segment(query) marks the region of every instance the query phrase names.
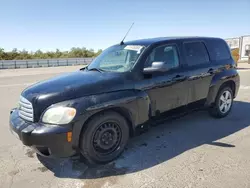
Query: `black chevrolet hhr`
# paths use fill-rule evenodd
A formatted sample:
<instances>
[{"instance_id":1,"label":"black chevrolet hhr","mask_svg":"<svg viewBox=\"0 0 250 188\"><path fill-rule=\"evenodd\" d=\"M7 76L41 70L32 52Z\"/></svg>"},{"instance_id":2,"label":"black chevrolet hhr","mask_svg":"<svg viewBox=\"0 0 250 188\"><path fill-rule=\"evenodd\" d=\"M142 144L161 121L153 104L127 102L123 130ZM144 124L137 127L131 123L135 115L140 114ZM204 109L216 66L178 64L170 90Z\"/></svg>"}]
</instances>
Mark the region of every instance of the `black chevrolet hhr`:
<instances>
[{"instance_id":1,"label":"black chevrolet hhr","mask_svg":"<svg viewBox=\"0 0 250 188\"><path fill-rule=\"evenodd\" d=\"M21 94L18 108L12 110L10 116L10 128L12 133L22 141L24 145L32 147L40 155L51 157L69 157L80 153L89 163L107 163L120 155L126 146L128 139L140 130L144 128L173 111L178 112L178 108L189 109L195 107L206 107L213 117L222 118L228 115L231 109L239 87L239 78L234 61L231 56L230 51L225 41L219 38L197 37L181 37L177 38L157 38L132 41L115 45L108 48L86 67L74 72L61 75L45 81L40 82L25 89Z\"/></svg>"}]
</instances>

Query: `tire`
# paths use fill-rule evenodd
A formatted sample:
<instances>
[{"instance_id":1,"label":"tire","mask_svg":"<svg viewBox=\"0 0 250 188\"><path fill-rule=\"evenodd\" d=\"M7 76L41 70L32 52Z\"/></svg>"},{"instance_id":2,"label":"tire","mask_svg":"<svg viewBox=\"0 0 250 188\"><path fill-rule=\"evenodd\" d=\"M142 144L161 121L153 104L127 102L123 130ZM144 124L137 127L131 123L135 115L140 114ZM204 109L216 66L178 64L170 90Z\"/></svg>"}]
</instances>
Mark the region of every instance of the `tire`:
<instances>
[{"instance_id":1,"label":"tire","mask_svg":"<svg viewBox=\"0 0 250 188\"><path fill-rule=\"evenodd\" d=\"M107 111L96 115L88 121L85 128L81 134L80 143L80 147L81 153L86 160L88 164L105 164L117 158L123 152L129 138L129 127L127 122L125 118L118 113L113 111Z\"/></svg>"},{"instance_id":2,"label":"tire","mask_svg":"<svg viewBox=\"0 0 250 188\"><path fill-rule=\"evenodd\" d=\"M209 111L210 115L216 118L222 118L227 116L230 112L232 108L233 102L233 93L231 88L227 86L226 86L219 90L219 91L216 97L215 104L211 107L210 107ZM221 99L222 95L224 98L224 100L227 93L231 98L226 99L226 100L228 102L223 102ZM222 107L223 103L224 103L224 107L225 108L219 108ZM230 99L231 103L229 104L228 100L229 101ZM226 103L226 106L225 104Z\"/></svg>"}]
</instances>

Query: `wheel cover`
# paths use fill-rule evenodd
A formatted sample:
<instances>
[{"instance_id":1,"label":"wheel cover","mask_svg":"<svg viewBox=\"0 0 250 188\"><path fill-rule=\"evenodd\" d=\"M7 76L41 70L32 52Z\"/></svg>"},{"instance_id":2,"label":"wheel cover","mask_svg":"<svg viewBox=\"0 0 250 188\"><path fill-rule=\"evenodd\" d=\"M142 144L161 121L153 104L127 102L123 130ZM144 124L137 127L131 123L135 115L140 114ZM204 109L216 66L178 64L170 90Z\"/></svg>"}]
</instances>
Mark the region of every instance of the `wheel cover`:
<instances>
[{"instance_id":1,"label":"wheel cover","mask_svg":"<svg viewBox=\"0 0 250 188\"><path fill-rule=\"evenodd\" d=\"M93 141L93 146L96 152L100 153L98 154L106 155L111 153L116 150L119 146L121 141L122 135L121 129L119 125L117 123L113 122L106 122L102 124L96 129L96 130L94 134Z\"/></svg>"},{"instance_id":2,"label":"wheel cover","mask_svg":"<svg viewBox=\"0 0 250 188\"><path fill-rule=\"evenodd\" d=\"M224 91L220 97L219 104L219 108L220 112L224 114L225 113L226 113L230 110L232 103L232 96L230 91L226 90L227 91Z\"/></svg>"}]
</instances>

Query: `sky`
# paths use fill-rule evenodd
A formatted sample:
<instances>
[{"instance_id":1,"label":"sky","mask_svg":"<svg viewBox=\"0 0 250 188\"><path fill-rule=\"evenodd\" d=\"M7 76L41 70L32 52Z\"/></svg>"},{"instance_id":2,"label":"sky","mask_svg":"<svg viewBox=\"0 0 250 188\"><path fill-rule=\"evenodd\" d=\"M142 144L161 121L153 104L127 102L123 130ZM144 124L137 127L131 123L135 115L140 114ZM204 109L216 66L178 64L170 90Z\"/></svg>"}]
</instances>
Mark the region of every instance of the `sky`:
<instances>
[{"instance_id":1,"label":"sky","mask_svg":"<svg viewBox=\"0 0 250 188\"><path fill-rule=\"evenodd\" d=\"M94 50L103 49L120 42L133 22L134 26L125 40L133 40L143 38L148 38L168 36L207 36L227 38L236 37L243 35L250 35L250 0L147 0L110 0L106 1L102 0L38 0L0 0L0 47L8 51L16 48L20 50L25 49L29 51L35 51L39 49L43 51L68 50L74 47L80 47L93 48Z\"/></svg>"}]
</instances>

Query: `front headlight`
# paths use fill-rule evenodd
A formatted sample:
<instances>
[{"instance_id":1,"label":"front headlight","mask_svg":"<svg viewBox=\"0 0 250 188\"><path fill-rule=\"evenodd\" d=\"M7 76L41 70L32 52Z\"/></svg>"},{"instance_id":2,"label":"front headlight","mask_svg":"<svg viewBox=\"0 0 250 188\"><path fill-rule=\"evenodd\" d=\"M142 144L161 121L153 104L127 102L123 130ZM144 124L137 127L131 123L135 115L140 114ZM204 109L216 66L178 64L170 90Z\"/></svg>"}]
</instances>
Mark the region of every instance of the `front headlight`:
<instances>
[{"instance_id":1,"label":"front headlight","mask_svg":"<svg viewBox=\"0 0 250 188\"><path fill-rule=\"evenodd\" d=\"M72 121L76 114L76 109L68 107L55 107L47 110L44 114L42 118L42 122L52 124L67 124Z\"/></svg>"}]
</instances>

